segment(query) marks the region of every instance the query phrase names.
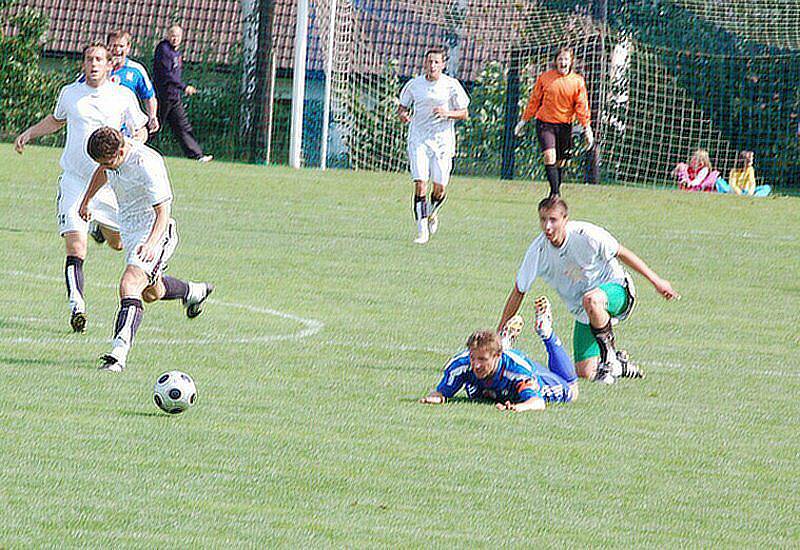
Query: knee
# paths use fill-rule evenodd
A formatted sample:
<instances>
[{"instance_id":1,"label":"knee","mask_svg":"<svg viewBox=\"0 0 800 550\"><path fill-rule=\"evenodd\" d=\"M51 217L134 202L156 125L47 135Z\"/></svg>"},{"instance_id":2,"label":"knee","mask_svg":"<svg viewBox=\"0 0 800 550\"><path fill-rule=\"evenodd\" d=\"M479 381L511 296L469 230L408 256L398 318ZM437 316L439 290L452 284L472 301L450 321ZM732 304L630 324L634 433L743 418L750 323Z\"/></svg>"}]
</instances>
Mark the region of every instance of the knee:
<instances>
[{"instance_id":1,"label":"knee","mask_svg":"<svg viewBox=\"0 0 800 550\"><path fill-rule=\"evenodd\" d=\"M442 185L438 184L434 184L432 192L432 197L437 200L441 200L445 195L445 187Z\"/></svg>"},{"instance_id":2,"label":"knee","mask_svg":"<svg viewBox=\"0 0 800 550\"><path fill-rule=\"evenodd\" d=\"M591 358L578 362L575 366L576 372L580 378L591 380L595 378L597 369L597 357ZM575 382L575 387L576 395L577 397L577 382Z\"/></svg>"},{"instance_id":3,"label":"knee","mask_svg":"<svg viewBox=\"0 0 800 550\"><path fill-rule=\"evenodd\" d=\"M121 251L123 250L123 246L120 240L118 239L116 240L107 240L108 246L113 250L117 251Z\"/></svg>"},{"instance_id":4,"label":"knee","mask_svg":"<svg viewBox=\"0 0 800 550\"><path fill-rule=\"evenodd\" d=\"M605 300L601 293L595 292L589 292L583 295L582 302L583 308L588 312L594 312L605 308Z\"/></svg>"},{"instance_id":5,"label":"knee","mask_svg":"<svg viewBox=\"0 0 800 550\"><path fill-rule=\"evenodd\" d=\"M427 187L426 182L419 180L415 180L415 192L417 196L422 196L427 194Z\"/></svg>"},{"instance_id":6,"label":"knee","mask_svg":"<svg viewBox=\"0 0 800 550\"><path fill-rule=\"evenodd\" d=\"M552 165L556 163L556 153L555 149L548 149L543 152L543 157L545 165Z\"/></svg>"}]
</instances>

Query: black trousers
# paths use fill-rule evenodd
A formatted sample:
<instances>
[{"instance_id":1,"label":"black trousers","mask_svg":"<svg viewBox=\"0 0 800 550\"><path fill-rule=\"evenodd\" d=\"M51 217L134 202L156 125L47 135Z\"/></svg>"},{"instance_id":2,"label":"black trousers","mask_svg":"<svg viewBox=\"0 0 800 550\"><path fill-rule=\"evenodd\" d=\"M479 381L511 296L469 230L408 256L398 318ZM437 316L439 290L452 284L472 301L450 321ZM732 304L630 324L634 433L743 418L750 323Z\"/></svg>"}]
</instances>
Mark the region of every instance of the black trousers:
<instances>
[{"instance_id":1,"label":"black trousers","mask_svg":"<svg viewBox=\"0 0 800 550\"><path fill-rule=\"evenodd\" d=\"M192 126L188 119L181 97L158 97L158 105L157 116L162 129L168 124L179 143L184 153L188 158L197 159L203 156L203 152L194 135Z\"/></svg>"}]
</instances>

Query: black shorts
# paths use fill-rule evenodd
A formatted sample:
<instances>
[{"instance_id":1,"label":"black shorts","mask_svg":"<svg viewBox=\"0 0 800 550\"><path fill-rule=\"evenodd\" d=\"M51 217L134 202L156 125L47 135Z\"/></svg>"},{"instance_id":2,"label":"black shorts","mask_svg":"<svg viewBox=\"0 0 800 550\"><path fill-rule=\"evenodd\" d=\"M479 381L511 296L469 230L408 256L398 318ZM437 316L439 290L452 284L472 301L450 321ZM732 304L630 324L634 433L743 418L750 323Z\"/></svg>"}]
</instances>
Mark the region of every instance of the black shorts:
<instances>
[{"instance_id":1,"label":"black shorts","mask_svg":"<svg viewBox=\"0 0 800 550\"><path fill-rule=\"evenodd\" d=\"M556 160L567 160L571 158L572 154L572 147L571 124L567 123L549 123L536 119L536 130L541 150L556 149Z\"/></svg>"}]
</instances>

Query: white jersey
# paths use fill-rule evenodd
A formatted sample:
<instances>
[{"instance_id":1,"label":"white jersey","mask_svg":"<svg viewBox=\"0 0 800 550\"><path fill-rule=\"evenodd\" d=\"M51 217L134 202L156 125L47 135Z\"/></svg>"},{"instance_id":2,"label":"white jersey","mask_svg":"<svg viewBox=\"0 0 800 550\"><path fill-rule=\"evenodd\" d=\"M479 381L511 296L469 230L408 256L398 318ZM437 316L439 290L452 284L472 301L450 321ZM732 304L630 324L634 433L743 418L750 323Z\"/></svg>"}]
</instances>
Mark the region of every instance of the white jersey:
<instances>
[{"instance_id":1,"label":"white jersey","mask_svg":"<svg viewBox=\"0 0 800 550\"><path fill-rule=\"evenodd\" d=\"M127 241L127 236L150 230L155 222L154 206L170 201L173 197L164 162L160 154L143 144L132 140L125 141L131 147L125 159L118 169L106 171L108 178L108 185L114 190L119 206L119 222L123 240Z\"/></svg>"},{"instance_id":2,"label":"white jersey","mask_svg":"<svg viewBox=\"0 0 800 550\"><path fill-rule=\"evenodd\" d=\"M453 156L455 152L455 120L437 117L433 112L434 107L443 107L449 110L459 110L468 108L470 99L457 79L443 74L435 81L430 81L423 75L418 76L407 82L401 91L399 101L402 106L413 109L408 136L409 147L426 143L436 154Z\"/></svg>"},{"instance_id":3,"label":"white jersey","mask_svg":"<svg viewBox=\"0 0 800 550\"><path fill-rule=\"evenodd\" d=\"M66 143L60 163L64 172L72 174L87 184L98 164L91 159L86 150L87 141L92 132L98 128L106 125L120 130L124 125L129 128L141 128L148 122L148 118L141 110L134 94L127 88L108 82L95 89L84 82L76 82L65 86L61 90L53 114L58 121L66 121L67 131Z\"/></svg>"},{"instance_id":4,"label":"white jersey","mask_svg":"<svg viewBox=\"0 0 800 550\"><path fill-rule=\"evenodd\" d=\"M616 257L620 246L618 241L605 229L587 222L569 221L566 226L566 238L561 247L557 248L551 244L544 234L540 233L533 241L527 251L516 277L516 286L520 292L527 293L537 277L541 277L546 283L556 290L571 312L579 322L588 324L588 317L582 305L583 294L608 282L624 284L624 270Z\"/></svg>"}]
</instances>

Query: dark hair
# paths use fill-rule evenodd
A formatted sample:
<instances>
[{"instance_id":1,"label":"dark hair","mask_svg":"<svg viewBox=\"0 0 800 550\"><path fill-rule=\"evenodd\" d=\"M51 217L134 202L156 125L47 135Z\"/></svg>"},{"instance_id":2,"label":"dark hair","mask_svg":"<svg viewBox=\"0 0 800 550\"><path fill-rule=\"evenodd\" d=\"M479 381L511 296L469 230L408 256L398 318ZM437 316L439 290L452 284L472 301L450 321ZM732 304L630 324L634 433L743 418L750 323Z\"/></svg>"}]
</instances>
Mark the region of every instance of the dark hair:
<instances>
[{"instance_id":1,"label":"dark hair","mask_svg":"<svg viewBox=\"0 0 800 550\"><path fill-rule=\"evenodd\" d=\"M106 51L106 57L109 62L112 57L108 47L105 43L99 41L95 41L90 43L83 48L82 53L82 58L85 59L87 52L92 49L101 48Z\"/></svg>"},{"instance_id":2,"label":"dark hair","mask_svg":"<svg viewBox=\"0 0 800 550\"><path fill-rule=\"evenodd\" d=\"M466 342L466 347L471 351L478 349L487 349L494 355L499 354L502 350L502 346L500 338L496 332L492 330L485 329L473 332L468 338Z\"/></svg>"},{"instance_id":3,"label":"dark hair","mask_svg":"<svg viewBox=\"0 0 800 550\"><path fill-rule=\"evenodd\" d=\"M121 38L125 38L130 44L131 40L131 34L127 30L121 29L114 29L109 31L106 39L109 46L113 40Z\"/></svg>"},{"instance_id":4,"label":"dark hair","mask_svg":"<svg viewBox=\"0 0 800 550\"><path fill-rule=\"evenodd\" d=\"M754 162L754 151L743 150L738 154L735 164L735 169L740 171L746 169L748 164Z\"/></svg>"},{"instance_id":5,"label":"dark hair","mask_svg":"<svg viewBox=\"0 0 800 550\"><path fill-rule=\"evenodd\" d=\"M568 206L566 202L559 196L550 196L544 199L539 202L537 211L539 212L551 210L555 208L560 208L565 216L569 215L568 214Z\"/></svg>"},{"instance_id":6,"label":"dark hair","mask_svg":"<svg viewBox=\"0 0 800 550\"><path fill-rule=\"evenodd\" d=\"M426 58L432 54L436 54L441 55L444 61L447 61L448 56L447 55L447 50L443 47L439 46L435 46L428 49L425 53L424 57Z\"/></svg>"},{"instance_id":7,"label":"dark hair","mask_svg":"<svg viewBox=\"0 0 800 550\"><path fill-rule=\"evenodd\" d=\"M114 157L124 144L124 138L120 131L108 126L97 128L90 136L87 143L87 152L90 157L97 162Z\"/></svg>"},{"instance_id":8,"label":"dark hair","mask_svg":"<svg viewBox=\"0 0 800 550\"><path fill-rule=\"evenodd\" d=\"M553 57L552 64L552 69L557 69L556 62L558 56L562 53L567 53L570 55L571 61L569 69L570 72L573 71L575 64L575 55L573 49L569 47L560 47L555 53Z\"/></svg>"}]
</instances>

